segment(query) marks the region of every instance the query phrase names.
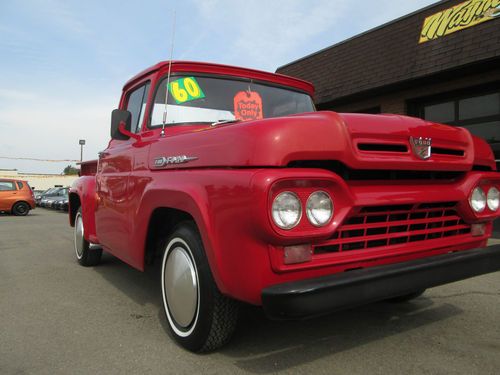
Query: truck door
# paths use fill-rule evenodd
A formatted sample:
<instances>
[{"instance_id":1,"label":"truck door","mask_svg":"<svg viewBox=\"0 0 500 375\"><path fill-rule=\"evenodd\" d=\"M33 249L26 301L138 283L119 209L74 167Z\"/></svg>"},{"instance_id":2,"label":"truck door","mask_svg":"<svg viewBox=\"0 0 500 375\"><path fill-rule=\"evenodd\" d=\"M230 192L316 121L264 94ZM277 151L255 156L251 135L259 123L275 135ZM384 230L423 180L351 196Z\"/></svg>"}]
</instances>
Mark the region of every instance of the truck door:
<instances>
[{"instance_id":1,"label":"truck door","mask_svg":"<svg viewBox=\"0 0 500 375\"><path fill-rule=\"evenodd\" d=\"M106 150L100 153L96 184L96 190L98 197L96 211L96 234L101 244L109 251L125 261L130 261L130 241L133 224L132 209L133 205L132 198L129 193L130 176L133 168L136 149L134 145L135 139L131 138L125 141L112 140ZM143 83L139 87L131 89L126 98L126 109L131 112L131 131L136 133L140 132L150 83Z\"/></svg>"}]
</instances>

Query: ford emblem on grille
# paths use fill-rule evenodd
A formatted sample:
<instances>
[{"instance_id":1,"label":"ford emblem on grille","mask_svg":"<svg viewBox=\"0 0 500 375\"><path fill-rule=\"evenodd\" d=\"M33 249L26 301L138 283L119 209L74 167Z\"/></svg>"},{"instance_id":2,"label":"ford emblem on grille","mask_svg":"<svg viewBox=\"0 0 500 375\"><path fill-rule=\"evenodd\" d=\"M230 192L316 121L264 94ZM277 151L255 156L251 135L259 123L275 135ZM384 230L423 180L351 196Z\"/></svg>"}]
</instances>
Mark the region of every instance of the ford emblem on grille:
<instances>
[{"instance_id":1,"label":"ford emblem on grille","mask_svg":"<svg viewBox=\"0 0 500 375\"><path fill-rule=\"evenodd\" d=\"M421 137L415 138L410 136L409 139L412 150L415 155L419 158L424 160L430 158L431 154L431 142L432 142L431 138L425 138Z\"/></svg>"}]
</instances>

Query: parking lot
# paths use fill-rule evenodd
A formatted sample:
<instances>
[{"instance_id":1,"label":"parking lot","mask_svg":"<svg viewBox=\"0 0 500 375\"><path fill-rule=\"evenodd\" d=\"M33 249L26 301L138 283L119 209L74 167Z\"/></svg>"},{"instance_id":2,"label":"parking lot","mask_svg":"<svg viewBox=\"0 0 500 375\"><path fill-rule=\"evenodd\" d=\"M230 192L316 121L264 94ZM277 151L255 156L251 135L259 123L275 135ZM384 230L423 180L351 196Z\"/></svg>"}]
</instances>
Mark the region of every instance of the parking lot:
<instances>
[{"instance_id":1,"label":"parking lot","mask_svg":"<svg viewBox=\"0 0 500 375\"><path fill-rule=\"evenodd\" d=\"M414 301L402 304L378 303L312 320L295 322L275 322L267 320L259 308L244 307L237 331L230 344L218 352L204 355L194 355L180 348L169 338L161 304L158 272L140 273L110 255L104 255L102 264L93 268L82 268L75 262L72 241L72 229L68 225L66 213L36 208L28 217L0 216L0 373L4 374L185 373L223 374L248 373L377 374L397 373L434 374L497 374L500 367L500 272L433 289Z\"/></svg>"}]
</instances>

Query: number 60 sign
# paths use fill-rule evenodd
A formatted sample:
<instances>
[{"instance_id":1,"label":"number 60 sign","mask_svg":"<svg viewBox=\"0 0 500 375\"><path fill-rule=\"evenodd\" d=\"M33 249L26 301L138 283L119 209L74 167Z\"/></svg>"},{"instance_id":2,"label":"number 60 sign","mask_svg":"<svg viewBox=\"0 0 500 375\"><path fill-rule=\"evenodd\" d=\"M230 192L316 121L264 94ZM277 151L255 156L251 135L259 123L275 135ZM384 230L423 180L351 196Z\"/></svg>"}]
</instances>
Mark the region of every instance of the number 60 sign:
<instances>
[{"instance_id":1,"label":"number 60 sign","mask_svg":"<svg viewBox=\"0 0 500 375\"><path fill-rule=\"evenodd\" d=\"M169 83L169 90L177 104L180 104L189 101L206 97L194 77L185 77L180 79L173 81Z\"/></svg>"}]
</instances>

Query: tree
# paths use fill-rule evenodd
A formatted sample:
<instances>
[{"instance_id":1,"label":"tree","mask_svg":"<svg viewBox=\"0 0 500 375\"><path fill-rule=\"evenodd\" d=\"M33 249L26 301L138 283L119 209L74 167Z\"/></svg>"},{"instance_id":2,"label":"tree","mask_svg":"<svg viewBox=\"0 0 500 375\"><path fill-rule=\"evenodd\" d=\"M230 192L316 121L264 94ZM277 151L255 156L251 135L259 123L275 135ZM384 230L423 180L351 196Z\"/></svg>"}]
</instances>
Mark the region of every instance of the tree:
<instances>
[{"instance_id":1,"label":"tree","mask_svg":"<svg viewBox=\"0 0 500 375\"><path fill-rule=\"evenodd\" d=\"M73 165L69 165L64 168L63 173L65 175L77 175L79 173L79 169L75 167L71 166Z\"/></svg>"}]
</instances>

